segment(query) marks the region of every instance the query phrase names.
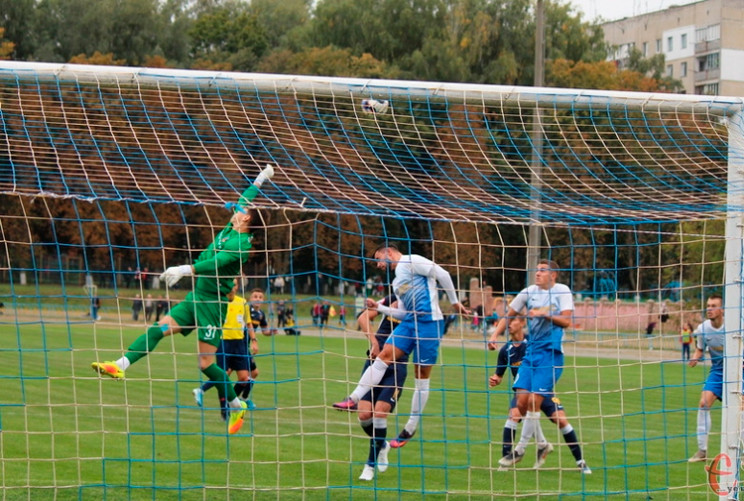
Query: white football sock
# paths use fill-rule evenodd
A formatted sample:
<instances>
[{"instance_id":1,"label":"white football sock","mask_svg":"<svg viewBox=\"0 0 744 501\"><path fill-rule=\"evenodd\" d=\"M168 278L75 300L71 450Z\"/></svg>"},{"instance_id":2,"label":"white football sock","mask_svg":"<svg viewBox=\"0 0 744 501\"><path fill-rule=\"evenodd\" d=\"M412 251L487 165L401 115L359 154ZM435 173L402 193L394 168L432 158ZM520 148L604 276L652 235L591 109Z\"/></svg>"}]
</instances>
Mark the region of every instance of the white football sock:
<instances>
[{"instance_id":1,"label":"white football sock","mask_svg":"<svg viewBox=\"0 0 744 501\"><path fill-rule=\"evenodd\" d=\"M430 384L430 379L415 379L415 389L412 397L411 412L409 419L404 428L408 433L412 434L416 431L422 414L428 400Z\"/></svg>"},{"instance_id":2,"label":"white football sock","mask_svg":"<svg viewBox=\"0 0 744 501\"><path fill-rule=\"evenodd\" d=\"M350 396L350 397L354 402L358 402L370 389L381 381L389 365L378 358L372 363L362 375L357 386Z\"/></svg>"},{"instance_id":3,"label":"white football sock","mask_svg":"<svg viewBox=\"0 0 744 501\"><path fill-rule=\"evenodd\" d=\"M698 408L697 423L697 440L699 449L707 451L708 435L711 425L711 418L709 409Z\"/></svg>"}]
</instances>

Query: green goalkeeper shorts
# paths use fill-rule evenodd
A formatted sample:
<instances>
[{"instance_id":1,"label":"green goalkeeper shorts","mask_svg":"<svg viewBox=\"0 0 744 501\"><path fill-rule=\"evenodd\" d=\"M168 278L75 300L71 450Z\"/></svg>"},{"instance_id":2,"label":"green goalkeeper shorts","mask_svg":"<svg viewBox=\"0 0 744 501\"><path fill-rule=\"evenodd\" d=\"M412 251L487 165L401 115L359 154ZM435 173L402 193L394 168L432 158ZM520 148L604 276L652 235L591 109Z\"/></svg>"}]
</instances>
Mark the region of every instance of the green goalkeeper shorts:
<instances>
[{"instance_id":1,"label":"green goalkeeper shorts","mask_svg":"<svg viewBox=\"0 0 744 501\"><path fill-rule=\"evenodd\" d=\"M226 301L221 301L213 296L208 297L201 297L193 292L189 292L185 298L170 310L169 315L181 328L181 334L187 337L196 327L199 341L218 347L221 340L221 333L228 305Z\"/></svg>"}]
</instances>

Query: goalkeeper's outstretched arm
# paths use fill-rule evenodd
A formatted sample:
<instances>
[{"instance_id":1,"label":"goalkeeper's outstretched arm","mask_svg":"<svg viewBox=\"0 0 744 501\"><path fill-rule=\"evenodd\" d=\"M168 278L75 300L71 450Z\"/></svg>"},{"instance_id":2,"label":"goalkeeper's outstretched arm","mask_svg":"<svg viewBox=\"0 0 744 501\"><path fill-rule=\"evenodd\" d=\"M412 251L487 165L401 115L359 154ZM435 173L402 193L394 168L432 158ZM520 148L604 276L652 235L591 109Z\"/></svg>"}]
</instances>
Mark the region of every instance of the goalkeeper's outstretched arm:
<instances>
[{"instance_id":1,"label":"goalkeeper's outstretched arm","mask_svg":"<svg viewBox=\"0 0 744 501\"><path fill-rule=\"evenodd\" d=\"M273 166L269 164L259 174L251 185L243 193L240 198L236 207L244 213L246 208L259 193L260 188L265 182L273 177L275 171ZM161 274L160 279L164 281L168 287L173 287L181 278L194 275L196 269L191 265L182 265L178 266L173 266L169 267ZM229 206L234 204L227 204Z\"/></svg>"},{"instance_id":2,"label":"goalkeeper's outstretched arm","mask_svg":"<svg viewBox=\"0 0 744 501\"><path fill-rule=\"evenodd\" d=\"M256 197L262 185L273 177L275 171L273 165L267 164L254 181L242 194L237 203L238 207L245 209Z\"/></svg>"}]
</instances>

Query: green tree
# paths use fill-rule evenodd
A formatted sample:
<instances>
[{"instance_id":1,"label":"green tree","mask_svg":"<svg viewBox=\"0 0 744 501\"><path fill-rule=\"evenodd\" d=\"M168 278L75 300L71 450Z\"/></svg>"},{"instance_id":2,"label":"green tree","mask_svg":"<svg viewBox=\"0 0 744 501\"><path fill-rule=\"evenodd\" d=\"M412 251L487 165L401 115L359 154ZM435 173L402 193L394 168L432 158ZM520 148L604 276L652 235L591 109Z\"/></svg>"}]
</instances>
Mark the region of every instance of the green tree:
<instances>
[{"instance_id":1,"label":"green tree","mask_svg":"<svg viewBox=\"0 0 744 501\"><path fill-rule=\"evenodd\" d=\"M4 28L0 27L0 60L9 59L11 54L13 53L15 43L3 40L4 36Z\"/></svg>"},{"instance_id":2,"label":"green tree","mask_svg":"<svg viewBox=\"0 0 744 501\"><path fill-rule=\"evenodd\" d=\"M366 78L373 78L394 77L386 65L369 54L363 54L359 57L352 55L349 49L341 49L330 47L323 48L312 48L296 53L286 49L275 51L265 57L257 67L257 71L272 73L333 76Z\"/></svg>"},{"instance_id":3,"label":"green tree","mask_svg":"<svg viewBox=\"0 0 744 501\"><path fill-rule=\"evenodd\" d=\"M251 0L249 7L249 12L256 16L258 23L263 29L268 47L273 48L288 48L299 51L307 46L306 33L311 17L311 9L313 2L309 0Z\"/></svg>"},{"instance_id":4,"label":"green tree","mask_svg":"<svg viewBox=\"0 0 744 501\"><path fill-rule=\"evenodd\" d=\"M33 27L36 15L34 0L0 0L0 26L6 30L4 35L8 42L13 43L13 51L8 56L17 60L24 60L32 58L37 41Z\"/></svg>"},{"instance_id":5,"label":"green tree","mask_svg":"<svg viewBox=\"0 0 744 501\"><path fill-rule=\"evenodd\" d=\"M547 62L546 81L549 86L559 87L652 92L673 92L681 89L681 83L668 78L658 79L633 69L618 69L614 63L609 61L589 62L577 62L564 59L558 59Z\"/></svg>"},{"instance_id":6,"label":"green tree","mask_svg":"<svg viewBox=\"0 0 744 501\"><path fill-rule=\"evenodd\" d=\"M376 58L389 63L394 62L423 46L425 40L441 32L447 8L445 0L324 0L317 4L312 22L311 35L311 43L316 46L332 46L349 49L355 54L370 53Z\"/></svg>"},{"instance_id":7,"label":"green tree","mask_svg":"<svg viewBox=\"0 0 744 501\"><path fill-rule=\"evenodd\" d=\"M172 8L178 3L174 0L162 4L157 0L129 0L125 2L117 0L39 0L35 26L35 30L39 37L38 47L34 54L35 59L47 61L67 62L74 56L81 54L92 54L97 51L103 54L112 53L114 58L123 58L127 64L136 65L142 64L148 56L161 52L168 59L171 55L163 51L163 47L172 47L173 44L161 43L165 34L172 33L163 28L175 19ZM167 6L170 10L159 10Z\"/></svg>"},{"instance_id":8,"label":"green tree","mask_svg":"<svg viewBox=\"0 0 744 501\"><path fill-rule=\"evenodd\" d=\"M189 31L192 41L192 57L197 61L208 61L225 64L227 68L242 71L249 71L254 69L259 59L269 47L264 27L260 25L257 16L249 12L244 4L236 2L227 2L212 8L209 8L199 14Z\"/></svg>"},{"instance_id":9,"label":"green tree","mask_svg":"<svg viewBox=\"0 0 744 501\"><path fill-rule=\"evenodd\" d=\"M649 58L644 58L642 52L638 49L634 47L630 51L627 69L632 71L636 71L659 82L659 89L663 91L676 92L683 90L682 82L671 77L666 74L666 68L665 57L663 53L657 54Z\"/></svg>"},{"instance_id":10,"label":"green tree","mask_svg":"<svg viewBox=\"0 0 744 501\"><path fill-rule=\"evenodd\" d=\"M312 24L312 44L321 46L328 45L350 49L354 55L368 53L391 66L399 67L402 78L465 82L532 85L533 74L535 21L532 0L324 0L318 4ZM558 3L546 2L546 52L548 57L561 57L576 60L601 60L607 54L601 30L585 22L568 7Z\"/></svg>"},{"instance_id":11,"label":"green tree","mask_svg":"<svg viewBox=\"0 0 744 501\"><path fill-rule=\"evenodd\" d=\"M571 4L553 1L545 1L545 43L546 49L545 54L546 60L561 59L567 59L572 61L595 62L605 60L609 52L609 48L604 39L604 34L600 25L583 21L581 13L574 13Z\"/></svg>"}]
</instances>

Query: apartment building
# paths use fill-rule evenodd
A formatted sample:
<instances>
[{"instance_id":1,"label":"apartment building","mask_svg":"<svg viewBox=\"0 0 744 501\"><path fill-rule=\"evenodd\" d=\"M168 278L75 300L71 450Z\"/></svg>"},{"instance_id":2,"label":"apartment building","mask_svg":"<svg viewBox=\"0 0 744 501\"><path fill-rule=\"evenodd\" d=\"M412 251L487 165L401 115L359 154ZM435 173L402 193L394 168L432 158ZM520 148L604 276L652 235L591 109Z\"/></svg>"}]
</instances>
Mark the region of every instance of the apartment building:
<instances>
[{"instance_id":1,"label":"apartment building","mask_svg":"<svg viewBox=\"0 0 744 501\"><path fill-rule=\"evenodd\" d=\"M613 58L620 67L627 63L629 53L634 46L647 58L662 53L665 57L667 74L682 82L686 93L714 95L744 96L744 0L703 0L691 4L670 7L666 9L602 24L606 40L614 49Z\"/></svg>"}]
</instances>

